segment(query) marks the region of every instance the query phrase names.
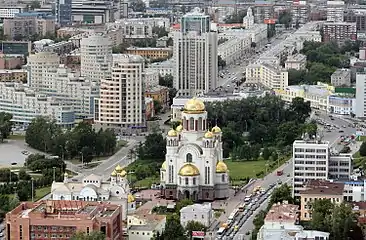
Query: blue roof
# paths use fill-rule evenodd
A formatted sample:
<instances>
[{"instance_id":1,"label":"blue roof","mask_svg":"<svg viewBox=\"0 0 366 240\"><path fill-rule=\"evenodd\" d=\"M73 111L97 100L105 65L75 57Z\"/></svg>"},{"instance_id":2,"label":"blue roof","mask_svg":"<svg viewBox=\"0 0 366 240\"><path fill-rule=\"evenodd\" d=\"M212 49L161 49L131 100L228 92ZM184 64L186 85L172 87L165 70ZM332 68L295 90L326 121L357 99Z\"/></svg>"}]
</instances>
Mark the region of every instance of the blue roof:
<instances>
[{"instance_id":1,"label":"blue roof","mask_svg":"<svg viewBox=\"0 0 366 240\"><path fill-rule=\"evenodd\" d=\"M50 13L42 12L24 12L22 13L18 13L14 16L21 17L37 17L50 18L54 18L54 16L49 14Z\"/></svg>"}]
</instances>

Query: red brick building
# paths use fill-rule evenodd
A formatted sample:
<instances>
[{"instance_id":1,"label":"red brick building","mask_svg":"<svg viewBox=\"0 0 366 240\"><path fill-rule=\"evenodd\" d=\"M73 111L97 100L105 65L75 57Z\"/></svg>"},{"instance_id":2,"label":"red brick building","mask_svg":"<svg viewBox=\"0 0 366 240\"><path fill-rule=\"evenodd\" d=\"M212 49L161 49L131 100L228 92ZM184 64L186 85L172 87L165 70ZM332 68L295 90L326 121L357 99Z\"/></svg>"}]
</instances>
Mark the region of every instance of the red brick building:
<instances>
[{"instance_id":1,"label":"red brick building","mask_svg":"<svg viewBox=\"0 0 366 240\"><path fill-rule=\"evenodd\" d=\"M45 200L38 202L24 202L8 213L6 215L6 226L5 230L7 240L41 240L52 239L65 240L70 238L75 233L80 231L88 233L94 231L100 231L104 233L107 240L122 240L122 209L120 205L116 205L105 202L89 202L69 200Z\"/></svg>"}]
</instances>

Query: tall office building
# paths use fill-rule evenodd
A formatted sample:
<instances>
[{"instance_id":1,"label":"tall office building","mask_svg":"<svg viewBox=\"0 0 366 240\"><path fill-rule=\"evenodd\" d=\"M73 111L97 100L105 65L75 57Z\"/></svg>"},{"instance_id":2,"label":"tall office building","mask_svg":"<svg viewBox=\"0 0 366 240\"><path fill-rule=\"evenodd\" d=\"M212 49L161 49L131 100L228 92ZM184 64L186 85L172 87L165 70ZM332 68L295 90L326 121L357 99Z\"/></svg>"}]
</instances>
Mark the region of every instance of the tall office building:
<instances>
[{"instance_id":1,"label":"tall office building","mask_svg":"<svg viewBox=\"0 0 366 240\"><path fill-rule=\"evenodd\" d=\"M366 116L366 73L361 72L356 74L356 107L355 111L356 117L363 118Z\"/></svg>"},{"instance_id":2,"label":"tall office building","mask_svg":"<svg viewBox=\"0 0 366 240\"><path fill-rule=\"evenodd\" d=\"M55 4L55 8L56 22L58 24L61 26L71 25L72 23L72 0L56 0Z\"/></svg>"},{"instance_id":3,"label":"tall office building","mask_svg":"<svg viewBox=\"0 0 366 240\"><path fill-rule=\"evenodd\" d=\"M111 40L107 37L103 36L99 34L94 34L82 39L80 43L81 59L81 74L88 79L95 82L99 82L103 79L110 77L112 60L112 44Z\"/></svg>"},{"instance_id":4,"label":"tall office building","mask_svg":"<svg viewBox=\"0 0 366 240\"><path fill-rule=\"evenodd\" d=\"M196 8L193 12L189 13L182 17L181 22L181 31L174 34L174 58L175 62L174 77L174 86L178 91L178 95L190 96L194 96L198 94L206 93L217 87L218 64L217 47L218 49L217 38L217 32L210 31L210 22L209 17Z\"/></svg>"},{"instance_id":5,"label":"tall office building","mask_svg":"<svg viewBox=\"0 0 366 240\"><path fill-rule=\"evenodd\" d=\"M327 1L327 21L330 22L343 22L344 20L345 2L343 1Z\"/></svg>"},{"instance_id":6,"label":"tall office building","mask_svg":"<svg viewBox=\"0 0 366 240\"><path fill-rule=\"evenodd\" d=\"M302 24L300 25L307 23L309 20L310 10L310 6L307 2L307 1L294 0L291 7L291 14L293 23L298 24Z\"/></svg>"},{"instance_id":7,"label":"tall office building","mask_svg":"<svg viewBox=\"0 0 366 240\"><path fill-rule=\"evenodd\" d=\"M352 154L341 154L331 149L331 144L327 141L308 139L296 140L293 144L293 197L299 197L302 190L305 190L305 186L309 180L349 180L352 170Z\"/></svg>"},{"instance_id":8,"label":"tall office building","mask_svg":"<svg viewBox=\"0 0 366 240\"><path fill-rule=\"evenodd\" d=\"M95 117L94 119L97 127L110 128L118 130L129 128L139 128L145 126L144 92L143 83L144 60L141 56L135 55L117 54L113 56L112 77L102 79L100 89L100 97L95 102Z\"/></svg>"},{"instance_id":9,"label":"tall office building","mask_svg":"<svg viewBox=\"0 0 366 240\"><path fill-rule=\"evenodd\" d=\"M35 54L31 54L28 58L29 76L28 84L34 89L38 92L42 87L43 89L43 76L46 70L47 71L57 69L60 63L60 59L59 57L56 53L50 52L40 52Z\"/></svg>"}]
</instances>

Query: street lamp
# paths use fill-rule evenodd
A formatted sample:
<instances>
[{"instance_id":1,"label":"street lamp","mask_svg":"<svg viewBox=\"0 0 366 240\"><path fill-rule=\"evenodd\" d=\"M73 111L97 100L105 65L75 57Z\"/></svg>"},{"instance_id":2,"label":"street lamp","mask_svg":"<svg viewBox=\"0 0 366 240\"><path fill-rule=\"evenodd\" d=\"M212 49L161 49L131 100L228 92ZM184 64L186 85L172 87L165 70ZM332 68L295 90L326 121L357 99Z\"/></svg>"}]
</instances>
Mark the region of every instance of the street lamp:
<instances>
[{"instance_id":1,"label":"street lamp","mask_svg":"<svg viewBox=\"0 0 366 240\"><path fill-rule=\"evenodd\" d=\"M55 171L56 167L53 167L53 182L55 182Z\"/></svg>"},{"instance_id":2,"label":"street lamp","mask_svg":"<svg viewBox=\"0 0 366 240\"><path fill-rule=\"evenodd\" d=\"M83 167L84 163L83 165L84 161L84 156L82 151L78 152L81 154L82 168L83 168Z\"/></svg>"},{"instance_id":3,"label":"street lamp","mask_svg":"<svg viewBox=\"0 0 366 240\"><path fill-rule=\"evenodd\" d=\"M31 194L32 198L32 202L34 202L34 178L31 178L31 192L32 190Z\"/></svg>"}]
</instances>

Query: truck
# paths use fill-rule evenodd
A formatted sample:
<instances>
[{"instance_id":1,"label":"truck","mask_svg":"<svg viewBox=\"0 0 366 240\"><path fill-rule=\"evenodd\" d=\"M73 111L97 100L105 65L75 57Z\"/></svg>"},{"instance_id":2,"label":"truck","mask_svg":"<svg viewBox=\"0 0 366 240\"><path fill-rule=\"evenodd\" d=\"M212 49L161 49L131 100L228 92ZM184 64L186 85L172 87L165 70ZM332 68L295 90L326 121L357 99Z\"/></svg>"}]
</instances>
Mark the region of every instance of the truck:
<instances>
[{"instance_id":1,"label":"truck","mask_svg":"<svg viewBox=\"0 0 366 240\"><path fill-rule=\"evenodd\" d=\"M282 176L283 174L283 170L278 170L277 172L277 176Z\"/></svg>"}]
</instances>

